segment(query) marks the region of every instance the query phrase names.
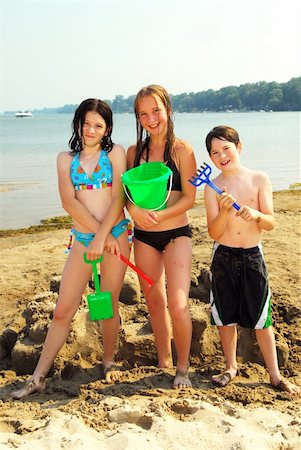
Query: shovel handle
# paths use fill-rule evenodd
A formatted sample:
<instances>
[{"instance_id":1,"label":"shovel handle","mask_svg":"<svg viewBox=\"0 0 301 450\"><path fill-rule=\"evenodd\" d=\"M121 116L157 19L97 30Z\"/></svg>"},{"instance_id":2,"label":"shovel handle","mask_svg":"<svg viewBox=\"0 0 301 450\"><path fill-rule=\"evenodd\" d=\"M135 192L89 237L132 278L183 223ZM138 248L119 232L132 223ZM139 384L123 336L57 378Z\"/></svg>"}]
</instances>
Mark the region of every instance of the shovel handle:
<instances>
[{"instance_id":1,"label":"shovel handle","mask_svg":"<svg viewBox=\"0 0 301 450\"><path fill-rule=\"evenodd\" d=\"M88 264L94 264L92 263L102 262L103 258L103 255L99 256L101 257L95 260L91 260L87 259L86 252L84 254L84 262Z\"/></svg>"},{"instance_id":2,"label":"shovel handle","mask_svg":"<svg viewBox=\"0 0 301 450\"><path fill-rule=\"evenodd\" d=\"M102 254L99 258L95 260L91 260L87 259L86 255L86 251L84 254L84 262L92 265L93 272L93 276L95 288L96 293L99 294L100 294L100 286L98 274L97 269L97 264L98 262L102 262L103 258Z\"/></svg>"}]
</instances>

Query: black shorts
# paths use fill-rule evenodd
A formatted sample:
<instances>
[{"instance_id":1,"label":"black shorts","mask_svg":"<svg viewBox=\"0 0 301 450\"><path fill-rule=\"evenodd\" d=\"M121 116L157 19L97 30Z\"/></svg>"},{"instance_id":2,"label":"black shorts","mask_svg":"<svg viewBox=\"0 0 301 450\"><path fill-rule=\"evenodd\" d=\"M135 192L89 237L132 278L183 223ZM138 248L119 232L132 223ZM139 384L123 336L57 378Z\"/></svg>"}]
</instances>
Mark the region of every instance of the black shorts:
<instances>
[{"instance_id":1,"label":"black shorts","mask_svg":"<svg viewBox=\"0 0 301 450\"><path fill-rule=\"evenodd\" d=\"M211 323L219 326L238 324L243 327L255 329L261 329L266 328L272 324L271 315L271 296L268 281L268 275L262 252L259 246L246 249L229 247L215 243L214 246L214 252L211 267L211 277L212 284L210 296L211 310Z\"/></svg>"},{"instance_id":2,"label":"black shorts","mask_svg":"<svg viewBox=\"0 0 301 450\"><path fill-rule=\"evenodd\" d=\"M163 231L147 231L134 228L134 239L142 242L146 244L151 246L157 250L163 252L168 244L176 238L182 236L186 236L190 238L192 237L192 233L189 225L187 225L182 227L174 229Z\"/></svg>"}]
</instances>

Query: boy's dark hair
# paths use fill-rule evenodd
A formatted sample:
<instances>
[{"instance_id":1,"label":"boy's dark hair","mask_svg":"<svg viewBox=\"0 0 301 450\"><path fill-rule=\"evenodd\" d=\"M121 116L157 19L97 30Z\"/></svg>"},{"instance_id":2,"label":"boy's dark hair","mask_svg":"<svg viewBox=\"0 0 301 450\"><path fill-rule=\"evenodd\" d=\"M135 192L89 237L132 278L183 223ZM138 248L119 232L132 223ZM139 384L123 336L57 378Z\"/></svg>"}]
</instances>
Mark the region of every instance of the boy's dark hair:
<instances>
[{"instance_id":1,"label":"boy's dark hair","mask_svg":"<svg viewBox=\"0 0 301 450\"><path fill-rule=\"evenodd\" d=\"M213 128L208 134L205 141L207 150L210 155L211 149L211 144L213 139L216 138L220 140L223 140L228 141L233 143L237 146L240 142L240 139L238 134L236 130L233 128L229 126L224 125L220 125Z\"/></svg>"},{"instance_id":2,"label":"boy's dark hair","mask_svg":"<svg viewBox=\"0 0 301 450\"><path fill-rule=\"evenodd\" d=\"M111 135L113 127L113 120L112 111L108 104L101 100L97 99L90 98L83 101L77 108L74 114L72 125L72 135L69 141L69 147L71 150L71 154L75 154L81 151L83 147L83 143L81 138L82 134L83 126L85 119L86 113L92 111L96 112L102 117L106 124L106 135L102 139L102 148L108 152L112 149L113 145L114 145L111 139Z\"/></svg>"}]
</instances>

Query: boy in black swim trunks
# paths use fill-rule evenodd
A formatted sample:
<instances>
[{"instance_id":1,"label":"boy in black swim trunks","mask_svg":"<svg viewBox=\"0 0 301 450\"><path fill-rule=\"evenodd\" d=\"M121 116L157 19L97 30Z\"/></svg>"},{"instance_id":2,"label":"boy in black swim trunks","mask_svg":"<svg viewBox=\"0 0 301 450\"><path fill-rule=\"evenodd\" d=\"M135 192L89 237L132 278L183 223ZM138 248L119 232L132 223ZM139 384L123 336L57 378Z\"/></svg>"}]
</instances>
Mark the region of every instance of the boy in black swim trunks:
<instances>
[{"instance_id":1,"label":"boy in black swim trunks","mask_svg":"<svg viewBox=\"0 0 301 450\"><path fill-rule=\"evenodd\" d=\"M255 329L256 337L269 373L271 385L292 395L298 395L300 391L298 387L280 375L270 312L271 300L267 272L261 248L261 241L263 230L269 231L274 228L274 220L272 190L271 182L265 173L248 169L242 166L240 162L241 143L237 131L229 126L217 126L210 131L206 138L206 146L212 161L221 172L213 181L224 191L219 196L207 184L204 190L208 230L210 235L214 240L213 256L211 268L212 280L211 301L212 323L218 326L221 342L226 362L226 371L212 377L212 381L219 386L226 386L237 374L236 350L237 346L237 325L244 327ZM233 206L235 201L241 206L238 212Z\"/></svg>"}]
</instances>

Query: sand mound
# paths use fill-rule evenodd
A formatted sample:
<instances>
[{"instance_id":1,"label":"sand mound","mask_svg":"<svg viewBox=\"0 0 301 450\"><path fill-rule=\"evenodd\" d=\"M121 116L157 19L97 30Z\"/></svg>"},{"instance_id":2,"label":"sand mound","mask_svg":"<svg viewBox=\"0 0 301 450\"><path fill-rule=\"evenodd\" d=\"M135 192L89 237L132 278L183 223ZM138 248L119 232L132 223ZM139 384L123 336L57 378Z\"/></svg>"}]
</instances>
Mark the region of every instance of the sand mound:
<instances>
[{"instance_id":1,"label":"sand mound","mask_svg":"<svg viewBox=\"0 0 301 450\"><path fill-rule=\"evenodd\" d=\"M124 371L122 382L112 385L104 384L101 362L102 351L100 322L90 322L85 297L74 320L68 340L61 350L50 372L46 391L21 402L12 401L11 393L34 369L53 313L65 256L64 249L68 239L68 230L60 230L2 238L0 252L2 264L1 278L0 375L0 448L34 448L73 449L81 448L126 449L182 449L186 448L221 449L298 449L300 434L300 399L292 399L286 394L278 392L268 384L268 377L253 333L244 329L239 330L238 353L241 371L236 379L225 388L214 388L209 380L212 374L223 368L223 360L216 329L210 326L208 298L209 280L208 275L211 247L205 226L203 203L200 197L199 204L191 212L193 235L193 264L190 294L190 304L193 323L193 336L191 352L191 379L193 387L185 391L171 389L175 369L161 370L156 367L156 352L146 307L134 272L127 272L121 296L120 309L122 320L117 359ZM264 245L274 302L273 314L278 355L283 374L301 385L300 370L301 329L300 324L300 247L299 213L300 209L300 193L296 192L275 193L276 230L264 236Z\"/></svg>"}]
</instances>

